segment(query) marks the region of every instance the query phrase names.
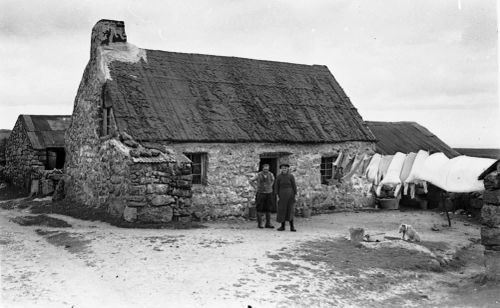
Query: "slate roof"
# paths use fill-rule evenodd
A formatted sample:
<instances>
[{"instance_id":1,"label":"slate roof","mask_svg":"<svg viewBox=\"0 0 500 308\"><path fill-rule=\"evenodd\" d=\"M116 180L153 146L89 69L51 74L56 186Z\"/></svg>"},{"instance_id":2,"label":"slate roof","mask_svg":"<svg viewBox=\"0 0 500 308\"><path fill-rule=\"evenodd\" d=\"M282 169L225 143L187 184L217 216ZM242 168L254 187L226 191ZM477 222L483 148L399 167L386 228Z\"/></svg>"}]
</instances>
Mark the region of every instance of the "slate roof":
<instances>
[{"instance_id":1,"label":"slate roof","mask_svg":"<svg viewBox=\"0 0 500 308\"><path fill-rule=\"evenodd\" d=\"M36 149L44 149L50 147L64 147L64 135L66 130L69 126L71 121L71 115L20 115L18 120L23 121L29 139L33 148Z\"/></svg>"},{"instance_id":2,"label":"slate roof","mask_svg":"<svg viewBox=\"0 0 500 308\"><path fill-rule=\"evenodd\" d=\"M105 106L112 106L118 129L126 132L139 141L208 142L276 142L299 143L324 143L350 141L375 141L374 137L351 102L326 66L297 64L229 57L146 50L146 62L142 59L136 63L116 61L110 62L109 67L111 80L107 80L105 87Z\"/></svg>"},{"instance_id":3,"label":"slate roof","mask_svg":"<svg viewBox=\"0 0 500 308\"><path fill-rule=\"evenodd\" d=\"M418 150L426 150L434 152L443 152L448 158L459 156L460 154L446 144L426 128L415 122L388 122L366 121L367 125L374 134L378 140L376 144L376 151L381 154L388 155L392 155L398 152L408 153L411 152L418 152Z\"/></svg>"}]
</instances>

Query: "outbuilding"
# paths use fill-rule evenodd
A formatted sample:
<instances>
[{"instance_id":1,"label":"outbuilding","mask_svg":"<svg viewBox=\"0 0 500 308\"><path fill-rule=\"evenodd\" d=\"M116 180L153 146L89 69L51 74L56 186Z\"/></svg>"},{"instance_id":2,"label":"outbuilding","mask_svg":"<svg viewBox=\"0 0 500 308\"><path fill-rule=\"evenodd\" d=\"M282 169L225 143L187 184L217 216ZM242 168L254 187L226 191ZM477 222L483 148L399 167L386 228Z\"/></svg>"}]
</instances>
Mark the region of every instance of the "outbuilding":
<instances>
[{"instance_id":1,"label":"outbuilding","mask_svg":"<svg viewBox=\"0 0 500 308\"><path fill-rule=\"evenodd\" d=\"M5 175L8 180L15 185L26 189L30 188L32 180L34 174L39 174L41 170L63 169L65 160L65 149L64 134L70 123L71 116L67 115L20 115L17 120L13 129L6 143L5 152Z\"/></svg>"}]
</instances>

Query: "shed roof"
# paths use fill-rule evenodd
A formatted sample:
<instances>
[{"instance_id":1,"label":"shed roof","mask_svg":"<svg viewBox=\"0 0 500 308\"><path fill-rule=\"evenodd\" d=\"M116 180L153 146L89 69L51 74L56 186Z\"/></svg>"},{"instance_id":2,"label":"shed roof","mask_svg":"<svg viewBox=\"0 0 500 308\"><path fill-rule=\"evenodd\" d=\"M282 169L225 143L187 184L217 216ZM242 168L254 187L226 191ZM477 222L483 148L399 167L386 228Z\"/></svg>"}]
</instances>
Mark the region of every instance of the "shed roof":
<instances>
[{"instance_id":1,"label":"shed roof","mask_svg":"<svg viewBox=\"0 0 500 308\"><path fill-rule=\"evenodd\" d=\"M64 147L64 135L71 122L71 115L20 115L19 118L24 124L29 139L33 148L36 149L42 149L52 147Z\"/></svg>"},{"instance_id":2,"label":"shed roof","mask_svg":"<svg viewBox=\"0 0 500 308\"><path fill-rule=\"evenodd\" d=\"M112 105L118 129L126 132L138 141L213 142L263 142L320 143L350 141L375 141L374 137L345 93L326 66L297 64L230 57L145 50L146 56L138 62L113 61L109 65L109 77L105 86L106 105Z\"/></svg>"},{"instance_id":3,"label":"shed roof","mask_svg":"<svg viewBox=\"0 0 500 308\"><path fill-rule=\"evenodd\" d=\"M367 125L374 134L378 140L376 144L376 152L387 155L392 155L398 152L408 153L411 152L416 152L419 150L426 150L436 152L442 152L450 158L458 156L461 154L454 150L423 126L415 122L388 122L366 121Z\"/></svg>"}]
</instances>

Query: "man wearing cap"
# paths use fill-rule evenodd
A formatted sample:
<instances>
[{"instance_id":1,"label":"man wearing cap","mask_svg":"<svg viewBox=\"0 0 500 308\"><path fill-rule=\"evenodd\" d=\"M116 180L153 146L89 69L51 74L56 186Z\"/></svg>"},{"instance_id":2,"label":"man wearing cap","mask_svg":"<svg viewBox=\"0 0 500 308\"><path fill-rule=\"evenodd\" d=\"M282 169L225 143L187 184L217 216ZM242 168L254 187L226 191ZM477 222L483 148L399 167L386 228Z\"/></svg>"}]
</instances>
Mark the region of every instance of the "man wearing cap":
<instances>
[{"instance_id":1,"label":"man wearing cap","mask_svg":"<svg viewBox=\"0 0 500 308\"><path fill-rule=\"evenodd\" d=\"M280 166L280 174L276 177L275 186L275 192L278 196L279 200L278 202L277 217L277 221L281 223L281 227L277 231L281 231L285 230L285 222L289 220L290 226L290 231L295 232L296 230L294 227L293 221L295 209L295 198L297 191L295 180L293 175L289 171L289 164L283 163Z\"/></svg>"},{"instance_id":2,"label":"man wearing cap","mask_svg":"<svg viewBox=\"0 0 500 308\"><path fill-rule=\"evenodd\" d=\"M274 175L269 171L270 165L265 163L262 167L262 171L257 174L250 182L252 186L256 189L256 206L257 216L258 228L263 228L262 223L262 217L265 213L266 221L265 228L275 228L271 224L270 220L271 220L270 214L272 210L273 206L273 199L272 201L273 193Z\"/></svg>"}]
</instances>

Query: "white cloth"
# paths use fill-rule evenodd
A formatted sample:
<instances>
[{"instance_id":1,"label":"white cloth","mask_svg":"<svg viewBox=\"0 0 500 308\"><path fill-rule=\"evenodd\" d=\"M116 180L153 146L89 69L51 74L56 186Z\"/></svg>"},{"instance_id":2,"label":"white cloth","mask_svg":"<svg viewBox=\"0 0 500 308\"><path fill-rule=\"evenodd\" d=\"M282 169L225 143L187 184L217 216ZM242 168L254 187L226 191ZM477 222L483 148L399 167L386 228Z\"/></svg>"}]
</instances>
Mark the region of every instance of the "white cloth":
<instances>
[{"instance_id":1,"label":"white cloth","mask_svg":"<svg viewBox=\"0 0 500 308\"><path fill-rule=\"evenodd\" d=\"M462 193L466 193L480 191L484 190L484 185L483 180L478 180L479 175L483 172L497 160L493 159L473 157L467 156L458 156L448 161L448 162L444 167L444 172L439 182L444 182L444 187L438 186L441 188L449 192Z\"/></svg>"},{"instance_id":2,"label":"white cloth","mask_svg":"<svg viewBox=\"0 0 500 308\"><path fill-rule=\"evenodd\" d=\"M402 171L403 166L406 159L406 154L399 152L397 152L393 157L390 163L385 176L382 180L379 187L378 192L377 190L379 196L380 192L381 186L385 185L389 185L396 186L394 192L394 196L397 196L401 187L401 182L400 175Z\"/></svg>"},{"instance_id":3,"label":"white cloth","mask_svg":"<svg viewBox=\"0 0 500 308\"><path fill-rule=\"evenodd\" d=\"M404 195L408 194L408 192L409 184L413 184L420 183L423 181L421 176L424 170L424 166L425 160L429 157L429 153L428 152L423 150L419 150L417 153L415 158L410 172L408 176L404 182ZM412 192L414 192L414 186L416 185L411 185L413 189ZM412 193L412 198L414 198L414 193Z\"/></svg>"},{"instance_id":4,"label":"white cloth","mask_svg":"<svg viewBox=\"0 0 500 308\"><path fill-rule=\"evenodd\" d=\"M446 183L446 177L447 171L446 166L450 159L446 157L443 153L434 153L427 158L424 163L422 172L419 179L429 182L440 188L445 189Z\"/></svg>"},{"instance_id":5,"label":"white cloth","mask_svg":"<svg viewBox=\"0 0 500 308\"><path fill-rule=\"evenodd\" d=\"M377 177L378 173L379 165L381 161L382 157L380 154L376 153L377 154L374 154L366 170L365 174L367 179L373 184L378 184Z\"/></svg>"},{"instance_id":6,"label":"white cloth","mask_svg":"<svg viewBox=\"0 0 500 308\"><path fill-rule=\"evenodd\" d=\"M386 185L391 184L396 185L401 183L400 175L402 170L402 168L406 158L406 154L399 152L397 152L393 157L390 163L384 178L382 179L381 183L382 185Z\"/></svg>"}]
</instances>

